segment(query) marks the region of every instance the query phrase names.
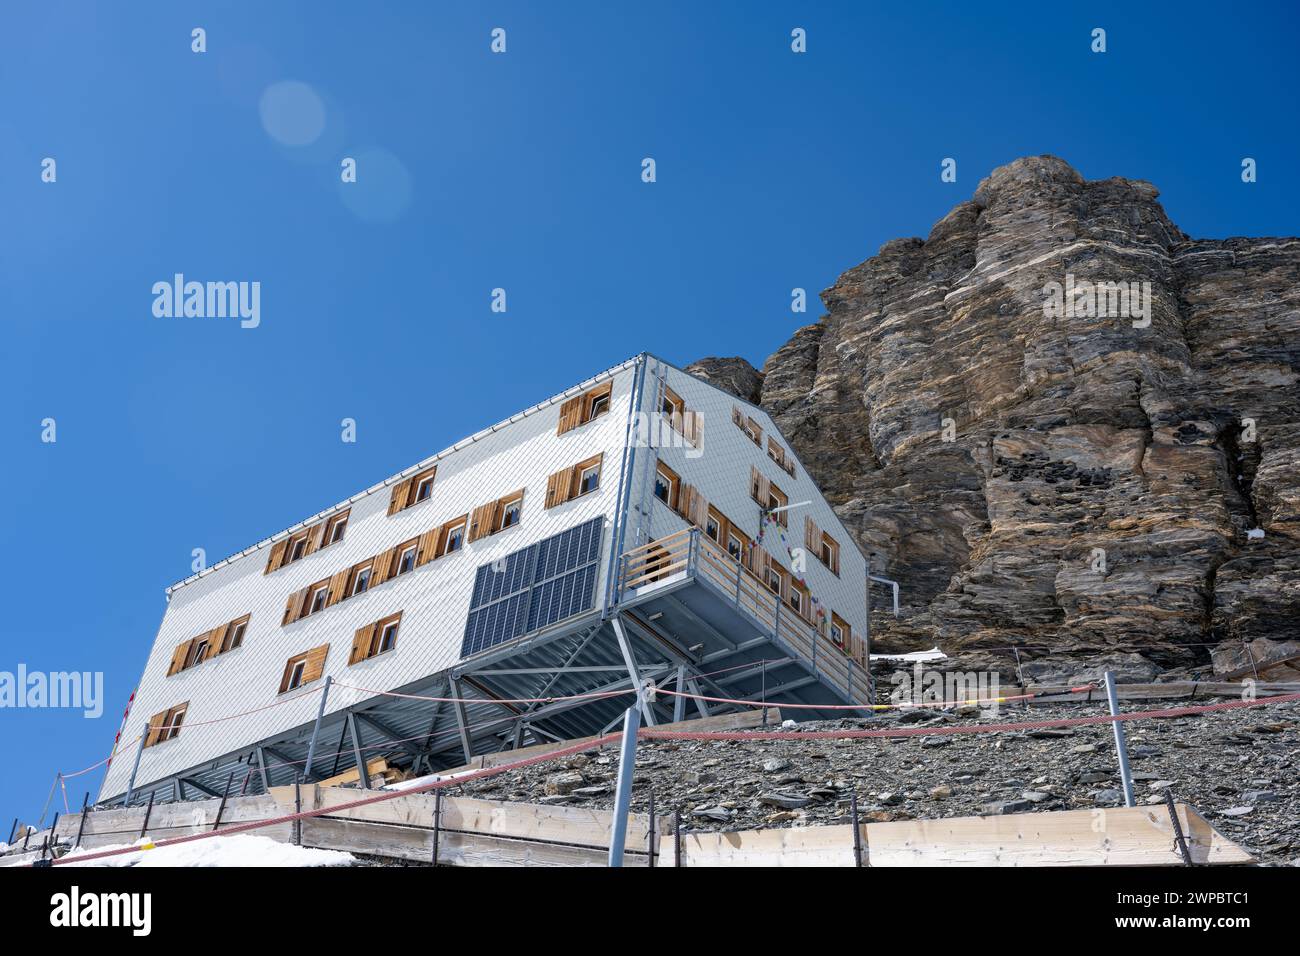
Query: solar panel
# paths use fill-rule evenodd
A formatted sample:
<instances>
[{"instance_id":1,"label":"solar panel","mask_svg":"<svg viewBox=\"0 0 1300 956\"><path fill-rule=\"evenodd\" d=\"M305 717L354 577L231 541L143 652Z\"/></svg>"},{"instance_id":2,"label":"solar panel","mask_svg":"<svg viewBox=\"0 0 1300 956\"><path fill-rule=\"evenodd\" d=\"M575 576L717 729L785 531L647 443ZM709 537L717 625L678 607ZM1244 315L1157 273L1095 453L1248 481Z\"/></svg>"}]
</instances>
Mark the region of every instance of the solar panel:
<instances>
[{"instance_id":1,"label":"solar panel","mask_svg":"<svg viewBox=\"0 0 1300 956\"><path fill-rule=\"evenodd\" d=\"M492 562L478 566L460 656L466 657L594 608L597 569L604 519L599 517Z\"/></svg>"}]
</instances>

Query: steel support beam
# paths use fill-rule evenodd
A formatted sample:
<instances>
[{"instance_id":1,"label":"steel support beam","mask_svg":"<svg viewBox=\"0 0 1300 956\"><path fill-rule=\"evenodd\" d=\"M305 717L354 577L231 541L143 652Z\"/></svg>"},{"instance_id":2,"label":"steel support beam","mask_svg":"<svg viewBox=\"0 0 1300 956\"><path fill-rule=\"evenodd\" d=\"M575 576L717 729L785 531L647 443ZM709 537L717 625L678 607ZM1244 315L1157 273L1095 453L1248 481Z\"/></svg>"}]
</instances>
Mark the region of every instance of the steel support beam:
<instances>
[{"instance_id":1,"label":"steel support beam","mask_svg":"<svg viewBox=\"0 0 1300 956\"><path fill-rule=\"evenodd\" d=\"M180 777L177 782L182 785L191 787L209 796L219 798L223 796L223 794L213 789L190 777Z\"/></svg>"},{"instance_id":2,"label":"steel support beam","mask_svg":"<svg viewBox=\"0 0 1300 956\"><path fill-rule=\"evenodd\" d=\"M453 699L453 708L458 725L460 740L463 748L466 763L472 762L473 755L466 717L465 709L459 687L459 681L454 678L450 681L450 695ZM508 721L515 718L503 718Z\"/></svg>"},{"instance_id":3,"label":"steel support beam","mask_svg":"<svg viewBox=\"0 0 1300 956\"><path fill-rule=\"evenodd\" d=\"M652 709L646 700L642 685L642 679L638 665L625 631L620 615L615 615L611 621L626 667L636 693L636 703L639 708L643 719L648 726L654 726L655 722Z\"/></svg>"},{"instance_id":4,"label":"steel support beam","mask_svg":"<svg viewBox=\"0 0 1300 956\"><path fill-rule=\"evenodd\" d=\"M364 747L355 713L349 712L348 717L348 728L351 739L355 763L359 774L362 789L370 789L370 781L365 759L363 753Z\"/></svg>"}]
</instances>

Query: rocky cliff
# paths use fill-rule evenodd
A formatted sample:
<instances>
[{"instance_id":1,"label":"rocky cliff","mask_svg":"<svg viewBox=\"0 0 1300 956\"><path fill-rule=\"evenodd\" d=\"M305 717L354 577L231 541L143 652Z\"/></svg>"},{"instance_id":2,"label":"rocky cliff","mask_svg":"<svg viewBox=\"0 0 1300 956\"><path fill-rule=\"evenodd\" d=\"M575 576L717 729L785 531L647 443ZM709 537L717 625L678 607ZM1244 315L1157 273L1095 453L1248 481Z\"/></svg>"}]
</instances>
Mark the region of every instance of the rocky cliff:
<instances>
[{"instance_id":1,"label":"rocky cliff","mask_svg":"<svg viewBox=\"0 0 1300 956\"><path fill-rule=\"evenodd\" d=\"M875 617L876 650L910 650L938 645L967 664L1014 672L1014 646L1028 677L1086 676L1111 665L1126 679L1147 679L1164 670L1234 672L1300 652L1300 239L1190 240L1166 215L1151 183L1120 178L1088 182L1060 158L1024 158L996 170L922 238L893 240L822 293L826 316L795 333L757 372L738 359L704 359L691 368L768 409L879 570L902 583L903 615Z\"/></svg>"}]
</instances>

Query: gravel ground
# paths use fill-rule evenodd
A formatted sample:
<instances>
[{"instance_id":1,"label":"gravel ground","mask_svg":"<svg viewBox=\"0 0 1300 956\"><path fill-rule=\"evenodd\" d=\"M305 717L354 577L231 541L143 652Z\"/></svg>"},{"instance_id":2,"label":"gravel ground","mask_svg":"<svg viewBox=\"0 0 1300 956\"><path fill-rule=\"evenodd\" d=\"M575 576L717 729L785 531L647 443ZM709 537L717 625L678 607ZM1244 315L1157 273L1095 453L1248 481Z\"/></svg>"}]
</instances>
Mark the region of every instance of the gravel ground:
<instances>
[{"instance_id":1,"label":"gravel ground","mask_svg":"<svg viewBox=\"0 0 1300 956\"><path fill-rule=\"evenodd\" d=\"M632 809L645 812L652 790L658 813L681 809L684 829L733 830L847 822L850 793L856 792L861 816L872 821L1122 806L1122 792L1110 724L1074 728L884 739L737 741L646 741L639 744ZM1162 803L1165 788L1200 811L1221 833L1255 853L1262 863L1300 865L1300 709L1291 703L1184 717L1143 720L1125 723L1137 803ZM464 795L491 799L610 808L618 754L607 750L509 772L458 788ZM1105 714L1104 705L1062 704L1025 709L1011 704L995 715L976 709L892 711L876 717L805 723L787 727L801 731L1007 722ZM1125 710L1157 709L1175 705L1153 702L1126 704Z\"/></svg>"}]
</instances>

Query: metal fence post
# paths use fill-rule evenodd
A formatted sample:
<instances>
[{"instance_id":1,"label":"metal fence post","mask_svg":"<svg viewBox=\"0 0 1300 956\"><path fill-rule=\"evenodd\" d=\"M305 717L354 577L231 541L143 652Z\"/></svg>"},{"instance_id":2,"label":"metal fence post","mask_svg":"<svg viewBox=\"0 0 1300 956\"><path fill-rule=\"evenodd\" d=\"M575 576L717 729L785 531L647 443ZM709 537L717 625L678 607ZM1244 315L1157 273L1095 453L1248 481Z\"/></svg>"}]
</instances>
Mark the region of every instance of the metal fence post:
<instances>
[{"instance_id":1,"label":"metal fence post","mask_svg":"<svg viewBox=\"0 0 1300 956\"><path fill-rule=\"evenodd\" d=\"M683 864L681 825L681 811L679 806L674 811L674 867L681 867Z\"/></svg>"},{"instance_id":2,"label":"metal fence post","mask_svg":"<svg viewBox=\"0 0 1300 956\"><path fill-rule=\"evenodd\" d=\"M856 790L851 792L851 814L853 830L853 842L854 866L858 868L862 867L862 849L859 814L856 794Z\"/></svg>"},{"instance_id":3,"label":"metal fence post","mask_svg":"<svg viewBox=\"0 0 1300 956\"><path fill-rule=\"evenodd\" d=\"M215 831L219 828L226 804L231 785L233 781L234 771L232 770L228 778L227 783L223 792L212 829Z\"/></svg>"},{"instance_id":4,"label":"metal fence post","mask_svg":"<svg viewBox=\"0 0 1300 956\"><path fill-rule=\"evenodd\" d=\"M1171 788L1165 787L1165 799L1177 845L1185 865L1192 866L1193 862L1188 847L1186 843L1181 825L1177 815L1175 803Z\"/></svg>"},{"instance_id":5,"label":"metal fence post","mask_svg":"<svg viewBox=\"0 0 1300 956\"><path fill-rule=\"evenodd\" d=\"M154 791L150 789L149 799L142 825L140 836L141 840L146 836L147 828L149 823L154 801Z\"/></svg>"},{"instance_id":6,"label":"metal fence post","mask_svg":"<svg viewBox=\"0 0 1300 956\"><path fill-rule=\"evenodd\" d=\"M612 833L608 862L609 867L622 867L633 778L637 738L640 724L640 709L635 703L625 711L623 736L620 751L619 773L616 790ZM641 693L638 688L637 697L640 702Z\"/></svg>"},{"instance_id":7,"label":"metal fence post","mask_svg":"<svg viewBox=\"0 0 1300 956\"><path fill-rule=\"evenodd\" d=\"M80 847L87 817L89 811L89 792L87 791L84 796L80 819L76 839L73 848Z\"/></svg>"},{"instance_id":8,"label":"metal fence post","mask_svg":"<svg viewBox=\"0 0 1300 956\"><path fill-rule=\"evenodd\" d=\"M435 799L433 829L433 837L431 861L432 865L437 866L439 863L439 849L443 792L443 788L439 788L434 791Z\"/></svg>"},{"instance_id":9,"label":"metal fence post","mask_svg":"<svg viewBox=\"0 0 1300 956\"><path fill-rule=\"evenodd\" d=\"M648 866L653 869L656 865L656 832L655 801L653 789L649 795L649 820L647 840L648 840Z\"/></svg>"},{"instance_id":10,"label":"metal fence post","mask_svg":"<svg viewBox=\"0 0 1300 956\"><path fill-rule=\"evenodd\" d=\"M1126 740L1122 722L1115 720L1112 724L1126 807L1135 807L1134 791L1126 745ZM1118 699L1113 671L1107 671L1104 676L1110 714L1113 718L1119 716Z\"/></svg>"}]
</instances>

